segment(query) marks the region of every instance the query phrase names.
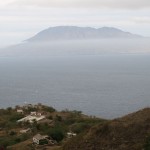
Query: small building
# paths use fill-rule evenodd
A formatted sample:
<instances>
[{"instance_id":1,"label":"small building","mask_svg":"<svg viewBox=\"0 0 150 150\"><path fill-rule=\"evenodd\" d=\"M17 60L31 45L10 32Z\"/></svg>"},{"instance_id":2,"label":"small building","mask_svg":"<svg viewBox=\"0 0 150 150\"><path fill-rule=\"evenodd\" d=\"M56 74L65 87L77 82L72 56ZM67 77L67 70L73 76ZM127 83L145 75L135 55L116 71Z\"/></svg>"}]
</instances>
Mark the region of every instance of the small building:
<instances>
[{"instance_id":1,"label":"small building","mask_svg":"<svg viewBox=\"0 0 150 150\"><path fill-rule=\"evenodd\" d=\"M38 134L34 136L33 139L33 143L39 145L45 145L49 143L48 140L49 142L48 137L47 135L42 135Z\"/></svg>"},{"instance_id":2,"label":"small building","mask_svg":"<svg viewBox=\"0 0 150 150\"><path fill-rule=\"evenodd\" d=\"M37 112L33 111L35 112L30 112L30 115L35 116L37 115Z\"/></svg>"},{"instance_id":3,"label":"small building","mask_svg":"<svg viewBox=\"0 0 150 150\"><path fill-rule=\"evenodd\" d=\"M43 113L39 112L33 111L35 112L30 112L30 115L35 116L42 116L42 114Z\"/></svg>"},{"instance_id":4,"label":"small building","mask_svg":"<svg viewBox=\"0 0 150 150\"><path fill-rule=\"evenodd\" d=\"M23 114L25 112L21 109L17 109L17 113Z\"/></svg>"},{"instance_id":5,"label":"small building","mask_svg":"<svg viewBox=\"0 0 150 150\"><path fill-rule=\"evenodd\" d=\"M77 134L72 132L68 132L67 135L68 138L71 138L76 136Z\"/></svg>"},{"instance_id":6,"label":"small building","mask_svg":"<svg viewBox=\"0 0 150 150\"><path fill-rule=\"evenodd\" d=\"M50 125L53 124L53 120L51 120L44 118L46 119L43 119L39 121L38 120L38 124L46 124Z\"/></svg>"},{"instance_id":7,"label":"small building","mask_svg":"<svg viewBox=\"0 0 150 150\"><path fill-rule=\"evenodd\" d=\"M28 115L30 116L27 116L17 121L18 123L21 122L25 122L34 123L35 120L37 122L42 120L45 119L45 116L34 116Z\"/></svg>"},{"instance_id":8,"label":"small building","mask_svg":"<svg viewBox=\"0 0 150 150\"><path fill-rule=\"evenodd\" d=\"M31 129L30 128L26 129L20 130L21 135L22 134L31 132Z\"/></svg>"},{"instance_id":9,"label":"small building","mask_svg":"<svg viewBox=\"0 0 150 150\"><path fill-rule=\"evenodd\" d=\"M39 112L38 111L36 115L39 116L41 116L43 114Z\"/></svg>"}]
</instances>

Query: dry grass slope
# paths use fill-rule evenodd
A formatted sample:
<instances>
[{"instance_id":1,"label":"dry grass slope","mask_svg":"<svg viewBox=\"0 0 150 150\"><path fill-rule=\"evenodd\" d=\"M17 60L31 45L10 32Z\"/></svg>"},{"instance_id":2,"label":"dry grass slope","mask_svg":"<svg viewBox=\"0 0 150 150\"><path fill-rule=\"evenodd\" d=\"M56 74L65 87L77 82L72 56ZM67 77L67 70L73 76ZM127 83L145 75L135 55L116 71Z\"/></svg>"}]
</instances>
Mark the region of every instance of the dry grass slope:
<instances>
[{"instance_id":1,"label":"dry grass slope","mask_svg":"<svg viewBox=\"0 0 150 150\"><path fill-rule=\"evenodd\" d=\"M150 108L146 108L144 109L139 111L128 115L124 117L113 120L100 125L98 125L90 129L88 132L73 139L64 145L63 149L66 150L150 150L149 146L148 145L146 149L145 143L146 144L148 137L150 140Z\"/></svg>"}]
</instances>

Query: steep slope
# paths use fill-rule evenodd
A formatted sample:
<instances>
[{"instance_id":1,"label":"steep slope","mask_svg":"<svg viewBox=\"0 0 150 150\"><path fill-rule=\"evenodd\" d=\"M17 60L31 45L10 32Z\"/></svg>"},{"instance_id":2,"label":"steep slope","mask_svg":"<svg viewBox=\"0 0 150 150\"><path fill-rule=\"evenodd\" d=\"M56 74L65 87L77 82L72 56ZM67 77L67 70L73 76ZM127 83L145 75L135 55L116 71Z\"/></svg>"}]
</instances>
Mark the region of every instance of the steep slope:
<instances>
[{"instance_id":1,"label":"steep slope","mask_svg":"<svg viewBox=\"0 0 150 150\"><path fill-rule=\"evenodd\" d=\"M108 122L103 125L99 125L92 128L89 132L85 134L75 138L69 142L65 144L66 145L62 148L65 150L140 150L144 149L145 144L148 138L150 138L150 108L148 108L126 116L122 118L113 120Z\"/></svg>"},{"instance_id":2,"label":"steep slope","mask_svg":"<svg viewBox=\"0 0 150 150\"><path fill-rule=\"evenodd\" d=\"M141 36L129 33L130 32L125 32L121 30L115 28L109 27L105 27L97 29L89 27L85 27L67 26L58 26L56 27L51 27L47 29L42 31L33 37L27 40L29 42L39 42L55 40L63 40L86 39L92 39L109 38L137 38L141 37Z\"/></svg>"}]
</instances>

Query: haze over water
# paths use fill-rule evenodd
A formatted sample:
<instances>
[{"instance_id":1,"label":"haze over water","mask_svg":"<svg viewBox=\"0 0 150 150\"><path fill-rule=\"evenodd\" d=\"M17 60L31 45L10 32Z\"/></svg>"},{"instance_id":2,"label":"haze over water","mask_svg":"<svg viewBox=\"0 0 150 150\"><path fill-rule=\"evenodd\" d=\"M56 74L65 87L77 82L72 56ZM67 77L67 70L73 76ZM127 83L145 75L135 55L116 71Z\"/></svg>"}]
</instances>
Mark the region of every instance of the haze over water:
<instances>
[{"instance_id":1,"label":"haze over water","mask_svg":"<svg viewBox=\"0 0 150 150\"><path fill-rule=\"evenodd\" d=\"M112 118L119 117L142 108L150 106L150 91L149 93L150 85L150 55L101 55L97 56L73 56L39 57L0 57L0 108L10 106L21 105L25 102L32 103L38 103L38 102L50 105L61 111L66 108L72 110L81 110L84 114L99 116L97 117Z\"/></svg>"}]
</instances>

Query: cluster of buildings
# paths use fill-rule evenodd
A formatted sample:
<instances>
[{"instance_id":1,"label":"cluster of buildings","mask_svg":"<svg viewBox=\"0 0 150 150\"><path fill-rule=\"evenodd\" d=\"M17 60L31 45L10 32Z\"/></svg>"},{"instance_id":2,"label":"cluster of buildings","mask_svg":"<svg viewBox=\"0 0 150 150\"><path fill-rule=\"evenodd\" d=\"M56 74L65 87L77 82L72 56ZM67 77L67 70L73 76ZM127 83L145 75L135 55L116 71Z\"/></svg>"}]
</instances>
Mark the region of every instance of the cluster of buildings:
<instances>
[{"instance_id":1,"label":"cluster of buildings","mask_svg":"<svg viewBox=\"0 0 150 150\"><path fill-rule=\"evenodd\" d=\"M57 144L57 142L48 136L46 135L45 135L38 134L34 136L33 139L33 143L39 145L43 145L45 144L48 145L46 144L53 145ZM77 134L72 132L68 132L67 134L67 138L71 138L76 136Z\"/></svg>"},{"instance_id":2,"label":"cluster of buildings","mask_svg":"<svg viewBox=\"0 0 150 150\"><path fill-rule=\"evenodd\" d=\"M51 120L47 119L45 115L42 112L32 111L31 110L30 114L29 114L23 118L22 118L18 120L17 119L17 123L26 122L32 123L31 124L35 122L40 123L51 123L52 125L53 120ZM53 145L57 144L57 142L48 136L46 135L45 135L38 134L34 136L32 140L33 140L33 144L40 145ZM34 106L30 104L27 105L22 107L23 108L19 107L16 109L17 113L21 114L25 114L24 110L27 110L29 108L36 108L40 110L42 106L38 104L39 105L34 105ZM31 131L31 129L29 128L25 129L20 130L21 135L22 134L26 133L30 133ZM77 135L75 134L77 133L70 132L67 133L67 138L71 138Z\"/></svg>"},{"instance_id":3,"label":"cluster of buildings","mask_svg":"<svg viewBox=\"0 0 150 150\"><path fill-rule=\"evenodd\" d=\"M21 122L27 122L32 123L36 121L37 122L42 120L46 118L44 114L43 116L41 112L33 111L31 111L30 114L23 118L17 121L18 123ZM17 113L24 114L25 113L24 110L26 110L30 108L42 109L42 105L40 104L36 105L28 104L26 106L25 104L22 108L20 107L17 108Z\"/></svg>"}]
</instances>

